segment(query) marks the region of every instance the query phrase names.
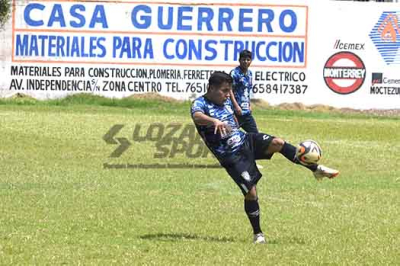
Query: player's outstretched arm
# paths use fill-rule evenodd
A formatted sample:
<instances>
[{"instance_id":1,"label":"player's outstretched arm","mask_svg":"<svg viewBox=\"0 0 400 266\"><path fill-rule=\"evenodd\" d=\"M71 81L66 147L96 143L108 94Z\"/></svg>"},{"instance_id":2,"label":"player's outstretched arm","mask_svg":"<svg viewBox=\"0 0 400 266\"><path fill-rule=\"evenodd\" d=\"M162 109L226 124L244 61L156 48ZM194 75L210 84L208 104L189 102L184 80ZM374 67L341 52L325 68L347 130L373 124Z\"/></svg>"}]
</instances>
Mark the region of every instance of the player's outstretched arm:
<instances>
[{"instance_id":1,"label":"player's outstretched arm","mask_svg":"<svg viewBox=\"0 0 400 266\"><path fill-rule=\"evenodd\" d=\"M221 136L225 136L227 134L231 131L231 127L226 123L219 120L211 117L201 112L195 112L193 115L194 124L206 126L209 125L213 125L215 129L214 130L214 134L220 133Z\"/></svg>"}]
</instances>

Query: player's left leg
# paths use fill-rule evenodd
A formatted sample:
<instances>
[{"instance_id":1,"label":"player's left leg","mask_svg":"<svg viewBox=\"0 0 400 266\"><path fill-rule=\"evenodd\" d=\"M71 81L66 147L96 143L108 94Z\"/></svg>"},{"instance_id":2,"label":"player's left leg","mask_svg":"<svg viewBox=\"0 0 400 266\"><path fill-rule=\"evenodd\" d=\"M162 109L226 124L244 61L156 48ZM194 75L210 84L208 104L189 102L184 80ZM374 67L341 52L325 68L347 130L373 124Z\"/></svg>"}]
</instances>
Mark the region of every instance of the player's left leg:
<instances>
[{"instance_id":1,"label":"player's left leg","mask_svg":"<svg viewBox=\"0 0 400 266\"><path fill-rule=\"evenodd\" d=\"M259 206L257 193L256 189L256 185L255 184L245 196L244 203L244 208L250 222L253 229L253 242L256 243L266 243L265 238L260 226L260 210Z\"/></svg>"},{"instance_id":2,"label":"player's left leg","mask_svg":"<svg viewBox=\"0 0 400 266\"><path fill-rule=\"evenodd\" d=\"M256 165L251 143L248 137L239 151L233 155L224 159L221 164L226 170L229 175L239 187L244 196L244 210L250 222L253 232L253 239L254 243L265 243L265 239L260 226L260 210L256 186L262 175Z\"/></svg>"}]
</instances>

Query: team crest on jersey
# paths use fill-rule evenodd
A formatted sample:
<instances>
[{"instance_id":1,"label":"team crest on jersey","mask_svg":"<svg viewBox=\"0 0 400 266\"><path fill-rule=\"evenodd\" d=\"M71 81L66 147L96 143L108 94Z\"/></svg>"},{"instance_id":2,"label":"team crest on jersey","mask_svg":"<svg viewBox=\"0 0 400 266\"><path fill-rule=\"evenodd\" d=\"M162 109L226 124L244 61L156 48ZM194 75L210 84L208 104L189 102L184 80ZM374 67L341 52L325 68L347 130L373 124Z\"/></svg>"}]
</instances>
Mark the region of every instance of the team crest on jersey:
<instances>
[{"instance_id":1,"label":"team crest on jersey","mask_svg":"<svg viewBox=\"0 0 400 266\"><path fill-rule=\"evenodd\" d=\"M233 136L227 140L227 144L230 146L231 146L239 142L240 142L240 136L236 135Z\"/></svg>"}]
</instances>

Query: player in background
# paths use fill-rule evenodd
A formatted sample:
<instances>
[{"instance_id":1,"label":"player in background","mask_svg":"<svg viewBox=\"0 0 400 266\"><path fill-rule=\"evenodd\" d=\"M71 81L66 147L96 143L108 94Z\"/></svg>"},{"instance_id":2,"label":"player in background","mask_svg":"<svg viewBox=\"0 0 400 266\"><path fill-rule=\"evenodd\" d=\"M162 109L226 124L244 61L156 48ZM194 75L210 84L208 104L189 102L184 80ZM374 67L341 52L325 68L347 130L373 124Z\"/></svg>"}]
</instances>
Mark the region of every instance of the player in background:
<instances>
[{"instance_id":1,"label":"player in background","mask_svg":"<svg viewBox=\"0 0 400 266\"><path fill-rule=\"evenodd\" d=\"M256 160L263 159L271 159L274 153L280 153L291 162L300 165L296 157L296 148L292 145L280 138L262 133L246 133L240 130L234 115L232 102L230 96L233 81L231 76L224 72L217 71L212 74L209 79L208 90L204 95L194 100L191 107L191 115L198 132L207 146L241 190L244 196L244 210L247 215L253 230L253 243L266 243L265 238L260 225L260 211L256 186L262 175L256 165ZM313 172L316 179L322 179L323 177L334 178L339 174L339 171L321 165L315 164L309 166L305 166Z\"/></svg>"},{"instance_id":2,"label":"player in background","mask_svg":"<svg viewBox=\"0 0 400 266\"><path fill-rule=\"evenodd\" d=\"M252 62L252 52L248 50L242 50L239 55L239 66L233 69L230 73L233 79L232 90L230 94L231 100L234 107L235 114L238 121L239 125L242 129L249 133L257 133L259 132L254 118L252 114L252 111L250 95L252 90L253 84L253 77L252 72L249 68ZM257 163L258 168L262 169L264 167L258 164Z\"/></svg>"},{"instance_id":3,"label":"player in background","mask_svg":"<svg viewBox=\"0 0 400 266\"><path fill-rule=\"evenodd\" d=\"M252 110L250 98L250 94L252 90L253 84L253 77L252 72L249 68L252 62L252 52L248 50L242 50L239 55L239 65L230 72L233 80L233 87L231 93L231 98L234 108L235 114L238 120L240 127L247 132L258 133L258 129L254 118L252 115Z\"/></svg>"}]
</instances>

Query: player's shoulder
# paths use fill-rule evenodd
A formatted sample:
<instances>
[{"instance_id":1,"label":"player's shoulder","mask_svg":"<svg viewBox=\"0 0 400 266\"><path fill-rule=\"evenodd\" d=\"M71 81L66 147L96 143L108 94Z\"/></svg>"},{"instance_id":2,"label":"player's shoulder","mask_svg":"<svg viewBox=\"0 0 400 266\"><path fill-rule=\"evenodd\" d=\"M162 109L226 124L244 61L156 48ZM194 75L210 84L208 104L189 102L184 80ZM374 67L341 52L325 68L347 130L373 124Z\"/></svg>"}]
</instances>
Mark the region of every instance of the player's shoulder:
<instances>
[{"instance_id":1,"label":"player's shoulder","mask_svg":"<svg viewBox=\"0 0 400 266\"><path fill-rule=\"evenodd\" d=\"M230 76L235 76L240 75L241 71L240 66L239 66L235 67L235 68L231 70L230 74L232 75Z\"/></svg>"},{"instance_id":2,"label":"player's shoulder","mask_svg":"<svg viewBox=\"0 0 400 266\"><path fill-rule=\"evenodd\" d=\"M204 109L207 105L207 101L204 95L193 100L191 108L192 110L192 112L197 111L204 111Z\"/></svg>"},{"instance_id":3,"label":"player's shoulder","mask_svg":"<svg viewBox=\"0 0 400 266\"><path fill-rule=\"evenodd\" d=\"M196 98L192 101L192 105L197 104L204 104L206 103L206 99L203 94L202 96L200 96Z\"/></svg>"}]
</instances>

